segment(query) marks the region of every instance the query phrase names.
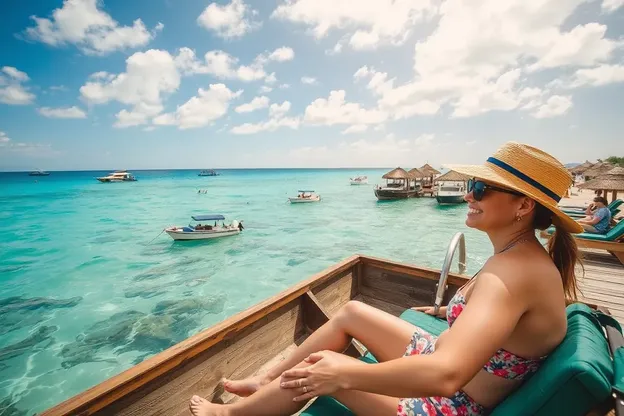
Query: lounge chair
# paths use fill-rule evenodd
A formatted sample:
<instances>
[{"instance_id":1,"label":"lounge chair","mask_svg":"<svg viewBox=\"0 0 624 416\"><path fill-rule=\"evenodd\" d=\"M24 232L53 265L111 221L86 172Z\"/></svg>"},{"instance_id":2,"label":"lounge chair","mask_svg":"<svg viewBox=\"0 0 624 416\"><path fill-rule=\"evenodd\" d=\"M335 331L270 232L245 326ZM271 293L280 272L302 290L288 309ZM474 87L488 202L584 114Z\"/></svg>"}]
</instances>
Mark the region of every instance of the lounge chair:
<instances>
[{"instance_id":1,"label":"lounge chair","mask_svg":"<svg viewBox=\"0 0 624 416\"><path fill-rule=\"evenodd\" d=\"M574 235L575 238L580 248L587 248L602 249L607 251L616 257L624 266L624 219L622 219L605 234L583 233ZM549 238L554 229L550 228L541 232L540 236L543 238Z\"/></svg>"},{"instance_id":2,"label":"lounge chair","mask_svg":"<svg viewBox=\"0 0 624 416\"><path fill-rule=\"evenodd\" d=\"M584 214L587 207L579 207L565 206L561 206L561 210L568 214ZM614 213L617 208L624 203L624 201L620 199L616 199L606 206L611 212L614 217Z\"/></svg>"},{"instance_id":3,"label":"lounge chair","mask_svg":"<svg viewBox=\"0 0 624 416\"><path fill-rule=\"evenodd\" d=\"M624 346L624 338L619 324L609 316L593 310L580 302L567 307L568 331L563 341L548 357L541 368L516 391L499 404L492 412L491 416L552 415L580 416L586 415L593 409L600 408L614 393L621 401L624 388L624 349L619 347ZM354 416L347 408L333 398L320 396L312 405L302 412L301 416ZM420 312L408 310L402 314L401 318L431 333L438 335L448 327L445 320L441 320ZM373 354L367 353L361 360L373 365L377 362ZM616 415L624 416L624 408L615 402ZM618 352L611 355L610 350ZM608 335L604 336L603 327Z\"/></svg>"},{"instance_id":4,"label":"lounge chair","mask_svg":"<svg viewBox=\"0 0 624 416\"><path fill-rule=\"evenodd\" d=\"M587 216L584 212L574 212L576 213L569 212L565 212L567 215L575 219L579 219L583 218ZM611 217L614 218L622 211L619 209L615 209L611 211Z\"/></svg>"}]
</instances>

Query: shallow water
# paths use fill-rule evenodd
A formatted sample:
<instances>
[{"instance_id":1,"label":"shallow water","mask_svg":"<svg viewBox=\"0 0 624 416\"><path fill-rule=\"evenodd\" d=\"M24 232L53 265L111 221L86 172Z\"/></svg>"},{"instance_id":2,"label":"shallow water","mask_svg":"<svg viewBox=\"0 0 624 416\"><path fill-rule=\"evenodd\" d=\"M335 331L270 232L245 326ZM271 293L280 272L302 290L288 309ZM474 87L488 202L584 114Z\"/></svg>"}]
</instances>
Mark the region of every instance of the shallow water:
<instances>
[{"instance_id":1,"label":"shallow water","mask_svg":"<svg viewBox=\"0 0 624 416\"><path fill-rule=\"evenodd\" d=\"M30 414L41 411L270 296L351 255L358 253L437 268L441 267L449 241L458 230L467 234L468 272L476 272L492 251L484 235L464 227L466 205L441 207L431 198L378 202L373 193L374 183L382 183L382 170L225 170L220 177L197 177L198 171L136 171L137 183L100 184L93 178L109 172L54 172L48 177L30 177L20 173L0 174L0 414ZM246 228L241 235L205 242L174 242L165 234L158 235L166 225L187 225L192 214L221 213L229 220L242 219ZM322 197L322 203L290 206L286 199L300 189L315 189ZM360 174L368 174L370 185L349 186L348 178ZM197 194L197 189L208 189L208 194Z\"/></svg>"}]
</instances>

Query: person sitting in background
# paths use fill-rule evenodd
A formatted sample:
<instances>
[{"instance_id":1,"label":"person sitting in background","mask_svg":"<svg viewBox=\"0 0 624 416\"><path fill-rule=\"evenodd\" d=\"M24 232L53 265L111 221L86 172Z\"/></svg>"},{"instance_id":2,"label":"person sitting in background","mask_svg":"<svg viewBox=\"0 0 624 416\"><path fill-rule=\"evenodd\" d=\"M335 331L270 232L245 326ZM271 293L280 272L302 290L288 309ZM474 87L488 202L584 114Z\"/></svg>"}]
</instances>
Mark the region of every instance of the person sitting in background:
<instances>
[{"instance_id":1,"label":"person sitting in background","mask_svg":"<svg viewBox=\"0 0 624 416\"><path fill-rule=\"evenodd\" d=\"M589 216L577 221L583 226L583 227L586 232L601 234L606 234L608 230L611 219L611 213L607 206L607 200L603 197L598 196L594 198L593 203L585 213ZM590 208L594 207L593 212Z\"/></svg>"}]
</instances>

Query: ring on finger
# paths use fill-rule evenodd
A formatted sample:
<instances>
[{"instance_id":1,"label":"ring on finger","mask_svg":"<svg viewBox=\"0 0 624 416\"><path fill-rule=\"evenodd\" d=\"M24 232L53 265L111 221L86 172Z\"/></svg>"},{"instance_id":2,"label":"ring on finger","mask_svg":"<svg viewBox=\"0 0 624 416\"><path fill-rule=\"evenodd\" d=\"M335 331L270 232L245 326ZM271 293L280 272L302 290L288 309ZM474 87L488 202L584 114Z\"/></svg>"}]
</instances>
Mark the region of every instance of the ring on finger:
<instances>
[{"instance_id":1,"label":"ring on finger","mask_svg":"<svg viewBox=\"0 0 624 416\"><path fill-rule=\"evenodd\" d=\"M303 386L303 392L306 393L307 393L308 389L307 391L307 386Z\"/></svg>"}]
</instances>

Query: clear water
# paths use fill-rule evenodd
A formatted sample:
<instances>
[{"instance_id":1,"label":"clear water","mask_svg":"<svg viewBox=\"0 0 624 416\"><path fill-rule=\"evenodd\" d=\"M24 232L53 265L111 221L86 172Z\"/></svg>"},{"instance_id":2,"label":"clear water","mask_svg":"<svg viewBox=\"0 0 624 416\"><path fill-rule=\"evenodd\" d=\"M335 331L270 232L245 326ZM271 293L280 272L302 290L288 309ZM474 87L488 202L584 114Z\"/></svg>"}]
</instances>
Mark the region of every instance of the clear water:
<instances>
[{"instance_id":1,"label":"clear water","mask_svg":"<svg viewBox=\"0 0 624 416\"><path fill-rule=\"evenodd\" d=\"M152 355L300 281L357 252L439 269L451 238L458 230L467 234L468 272L475 272L492 252L486 236L464 227L466 205L441 207L431 198L378 202L373 193L374 183L382 183L383 170L225 170L220 177L197 177L198 171L137 171L135 183L100 184L94 178L109 172L54 172L48 177L30 177L22 173L0 173L0 414L30 414L50 407L126 369ZM156 235L167 225L187 225L192 214L223 213L229 220L242 219L246 228L241 235L205 242L173 242L167 234ZM290 206L286 199L300 189L315 189L322 197L321 203ZM349 186L349 176L368 174L370 185ZM207 194L197 194L198 189L207 189Z\"/></svg>"}]
</instances>

